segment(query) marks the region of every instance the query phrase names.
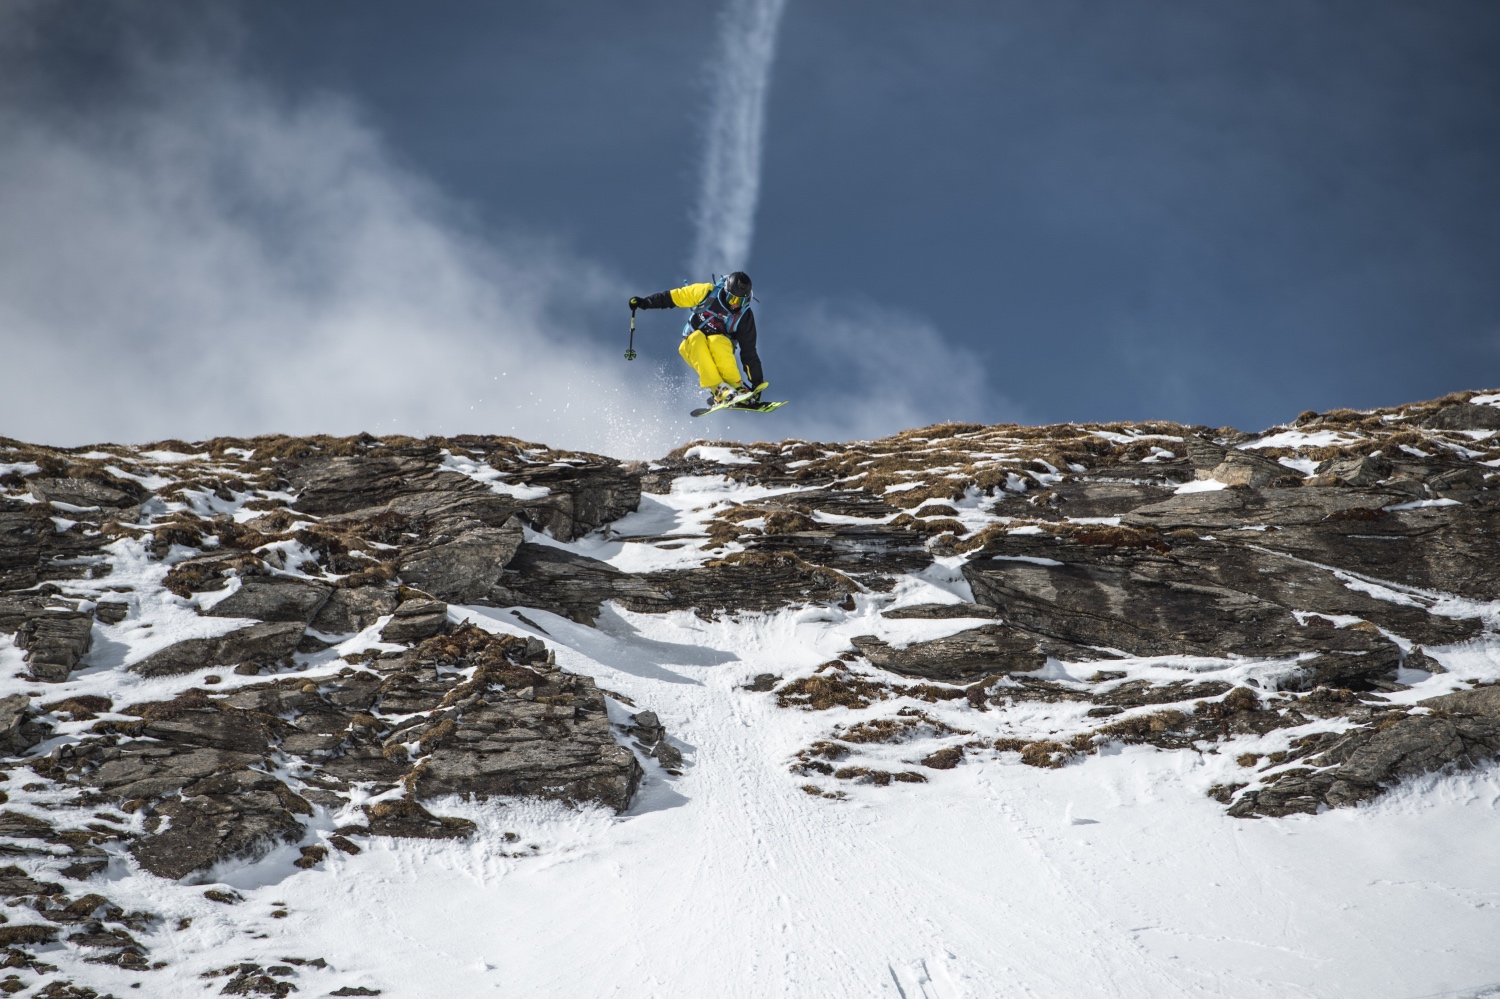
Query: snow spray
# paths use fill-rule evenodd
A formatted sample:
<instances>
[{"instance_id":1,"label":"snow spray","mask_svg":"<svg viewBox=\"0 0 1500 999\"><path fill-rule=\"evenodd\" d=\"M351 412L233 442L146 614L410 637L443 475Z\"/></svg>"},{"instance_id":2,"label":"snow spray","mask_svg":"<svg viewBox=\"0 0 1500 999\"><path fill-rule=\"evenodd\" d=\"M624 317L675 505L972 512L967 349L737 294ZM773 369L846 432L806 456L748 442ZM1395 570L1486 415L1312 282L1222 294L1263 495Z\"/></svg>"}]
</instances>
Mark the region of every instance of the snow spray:
<instances>
[{"instance_id":1,"label":"snow spray","mask_svg":"<svg viewBox=\"0 0 1500 999\"><path fill-rule=\"evenodd\" d=\"M704 274L742 269L748 264L759 185L766 98L778 26L787 0L730 0L720 16L718 47L708 69L714 84L708 121L699 202L695 216L696 238L691 270L700 281Z\"/></svg>"}]
</instances>

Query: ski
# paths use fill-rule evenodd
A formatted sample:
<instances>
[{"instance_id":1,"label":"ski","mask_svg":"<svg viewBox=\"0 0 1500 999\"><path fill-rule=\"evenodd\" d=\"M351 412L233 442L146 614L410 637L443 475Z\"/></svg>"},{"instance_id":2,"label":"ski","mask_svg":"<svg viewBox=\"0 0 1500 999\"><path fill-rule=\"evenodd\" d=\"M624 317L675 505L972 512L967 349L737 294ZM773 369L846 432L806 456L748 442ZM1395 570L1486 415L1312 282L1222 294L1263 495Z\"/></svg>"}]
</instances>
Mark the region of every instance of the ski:
<instances>
[{"instance_id":1,"label":"ski","mask_svg":"<svg viewBox=\"0 0 1500 999\"><path fill-rule=\"evenodd\" d=\"M786 400L781 401L770 402L755 406L731 405L728 409L740 412L750 412L769 413L787 404Z\"/></svg>"},{"instance_id":2,"label":"ski","mask_svg":"<svg viewBox=\"0 0 1500 999\"><path fill-rule=\"evenodd\" d=\"M710 406L697 408L691 411L690 416L697 417L726 409L735 408L737 403L762 391L769 386L769 382L763 382L753 388L745 390L734 396L722 402Z\"/></svg>"}]
</instances>

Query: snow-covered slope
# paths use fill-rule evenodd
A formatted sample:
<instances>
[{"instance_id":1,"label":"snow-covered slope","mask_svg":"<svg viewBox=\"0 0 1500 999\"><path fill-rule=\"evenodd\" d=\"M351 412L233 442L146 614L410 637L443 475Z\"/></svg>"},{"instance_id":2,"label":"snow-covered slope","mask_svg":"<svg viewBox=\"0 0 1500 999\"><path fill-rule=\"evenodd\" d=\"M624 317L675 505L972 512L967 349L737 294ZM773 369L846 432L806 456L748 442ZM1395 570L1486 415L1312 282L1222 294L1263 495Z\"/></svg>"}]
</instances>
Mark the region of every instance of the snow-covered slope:
<instances>
[{"instance_id":1,"label":"snow-covered slope","mask_svg":"<svg viewBox=\"0 0 1500 999\"><path fill-rule=\"evenodd\" d=\"M1492 846L1500 794L1488 704L1500 679L1500 595L1493 582L1497 396L1471 394L1379 414L1310 414L1260 437L1159 424L1045 428L938 428L856 445L696 443L651 466L631 468L491 438L433 442L230 442L66 453L0 441L9 557L0 612L27 648L0 648L12 748L2 833L21 872L0 873L9 930L40 925L57 941L13 948L10 971L28 996L254 994L432 996L1366 997L1500 995L1500 860ZM123 802L100 775L146 746L176 747L192 717L267 733L234 773L260 772L296 797L282 830L174 881L143 867L200 785ZM466 743L561 715L537 751L532 795L493 794L501 751L459 758ZM457 834L382 832L377 804L415 798ZM466 794L423 792L446 765L477 759ZM290 617L293 627L240 656L223 642ZM609 732L636 760L616 761L591 733ZM218 604L262 613L213 617Z\"/></svg>"}]
</instances>

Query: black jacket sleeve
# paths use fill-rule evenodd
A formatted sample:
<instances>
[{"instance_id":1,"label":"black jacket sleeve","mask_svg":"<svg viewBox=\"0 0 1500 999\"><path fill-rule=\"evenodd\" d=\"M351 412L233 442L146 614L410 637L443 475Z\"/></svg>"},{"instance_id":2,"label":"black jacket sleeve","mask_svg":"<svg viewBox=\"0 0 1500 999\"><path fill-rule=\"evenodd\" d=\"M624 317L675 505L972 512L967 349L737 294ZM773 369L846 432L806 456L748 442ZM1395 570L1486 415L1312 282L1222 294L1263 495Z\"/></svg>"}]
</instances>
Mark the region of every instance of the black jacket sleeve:
<instances>
[{"instance_id":1,"label":"black jacket sleeve","mask_svg":"<svg viewBox=\"0 0 1500 999\"><path fill-rule=\"evenodd\" d=\"M739 346L741 358L748 371L751 385L760 385L764 380L762 366L756 349L757 331L754 312L752 310L743 317L735 331L735 339Z\"/></svg>"},{"instance_id":2,"label":"black jacket sleeve","mask_svg":"<svg viewBox=\"0 0 1500 999\"><path fill-rule=\"evenodd\" d=\"M637 307L641 309L663 309L677 307L672 299L670 289L655 294L638 298Z\"/></svg>"}]
</instances>

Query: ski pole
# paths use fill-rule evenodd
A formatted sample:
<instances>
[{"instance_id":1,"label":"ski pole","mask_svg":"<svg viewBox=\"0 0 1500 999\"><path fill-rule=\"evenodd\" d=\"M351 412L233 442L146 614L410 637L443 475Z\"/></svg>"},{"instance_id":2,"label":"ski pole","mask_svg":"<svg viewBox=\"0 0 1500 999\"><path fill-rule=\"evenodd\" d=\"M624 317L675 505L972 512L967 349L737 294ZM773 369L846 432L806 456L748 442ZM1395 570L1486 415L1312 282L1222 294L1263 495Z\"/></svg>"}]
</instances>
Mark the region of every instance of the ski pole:
<instances>
[{"instance_id":1,"label":"ski pole","mask_svg":"<svg viewBox=\"0 0 1500 999\"><path fill-rule=\"evenodd\" d=\"M631 312L629 345L624 355L626 361L632 361L636 359L637 355L633 348L633 338L635 327L635 308L631 308Z\"/></svg>"}]
</instances>

